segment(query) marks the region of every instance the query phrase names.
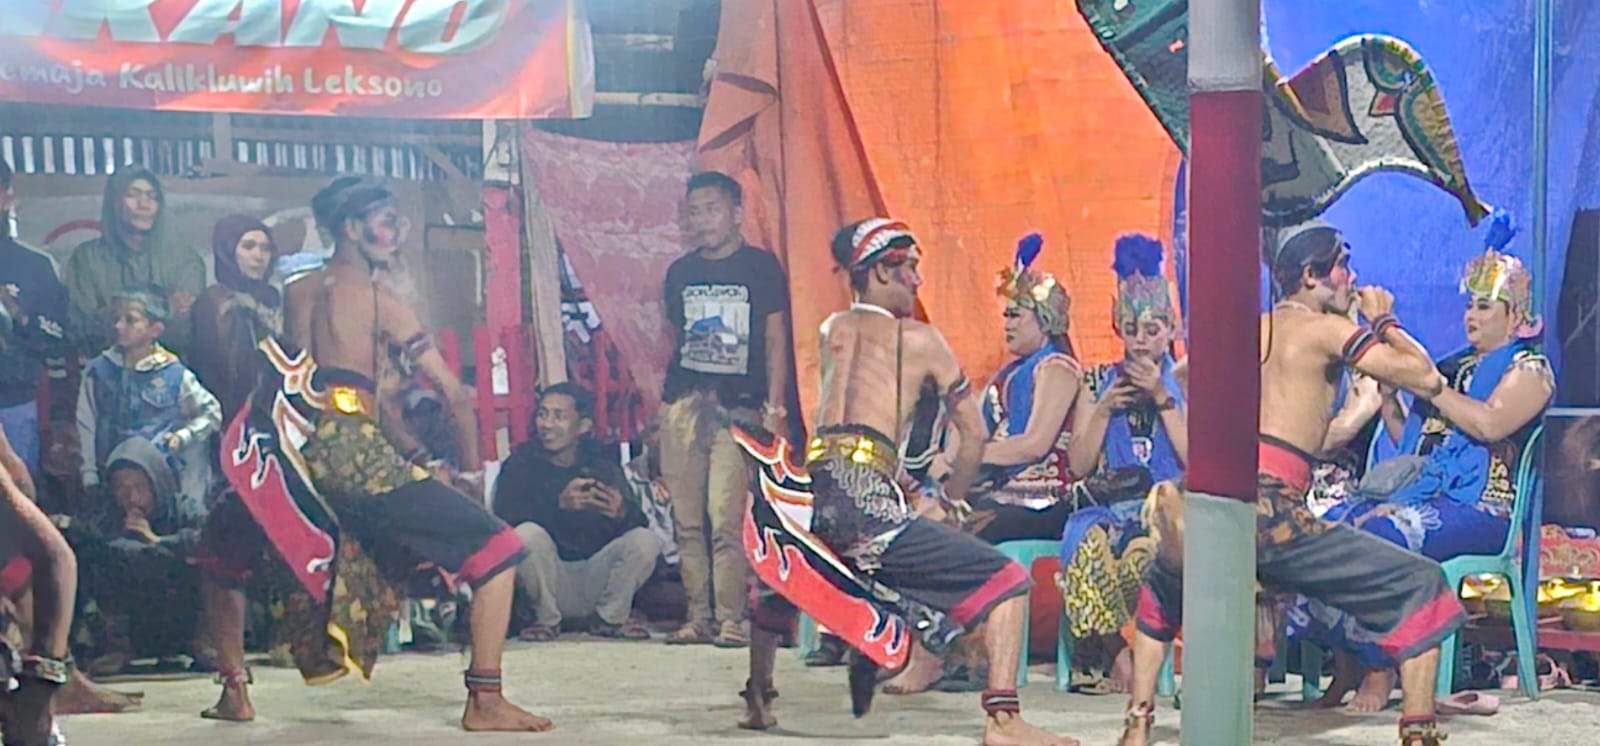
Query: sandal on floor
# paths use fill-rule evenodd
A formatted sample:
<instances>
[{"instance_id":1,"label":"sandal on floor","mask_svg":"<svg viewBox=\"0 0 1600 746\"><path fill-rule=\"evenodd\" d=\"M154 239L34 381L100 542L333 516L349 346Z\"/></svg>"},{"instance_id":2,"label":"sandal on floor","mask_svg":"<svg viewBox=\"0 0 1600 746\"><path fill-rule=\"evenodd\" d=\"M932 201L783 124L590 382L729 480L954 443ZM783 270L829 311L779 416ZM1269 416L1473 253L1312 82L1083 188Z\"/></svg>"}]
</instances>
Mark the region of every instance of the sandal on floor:
<instances>
[{"instance_id":1,"label":"sandal on floor","mask_svg":"<svg viewBox=\"0 0 1600 746\"><path fill-rule=\"evenodd\" d=\"M1461 691L1437 702L1437 710L1440 714L1455 715L1474 715L1489 716L1497 713L1500 706L1500 699L1493 695L1470 691Z\"/></svg>"},{"instance_id":2,"label":"sandal on floor","mask_svg":"<svg viewBox=\"0 0 1600 746\"><path fill-rule=\"evenodd\" d=\"M738 622L723 622L716 636L712 640L713 645L720 648L743 648L748 647L750 643L749 634L745 625Z\"/></svg>"},{"instance_id":3,"label":"sandal on floor","mask_svg":"<svg viewBox=\"0 0 1600 746\"><path fill-rule=\"evenodd\" d=\"M1077 686L1071 690L1076 693L1089 696L1127 695L1131 689L1131 685L1124 685L1119 689L1114 686L1111 679L1107 677L1096 680L1090 683Z\"/></svg>"},{"instance_id":4,"label":"sandal on floor","mask_svg":"<svg viewBox=\"0 0 1600 746\"><path fill-rule=\"evenodd\" d=\"M590 634L597 637L612 639L635 640L647 640L651 638L651 634L648 628L640 622L632 620L625 624L613 624L602 622L595 624L590 630Z\"/></svg>"},{"instance_id":5,"label":"sandal on floor","mask_svg":"<svg viewBox=\"0 0 1600 746\"><path fill-rule=\"evenodd\" d=\"M549 642L556 641L559 637L559 629L551 626L535 625L523 629L518 635L518 639L525 642Z\"/></svg>"},{"instance_id":6,"label":"sandal on floor","mask_svg":"<svg viewBox=\"0 0 1600 746\"><path fill-rule=\"evenodd\" d=\"M713 635L707 625L692 622L684 625L663 640L668 645L696 645L711 644Z\"/></svg>"}]
</instances>

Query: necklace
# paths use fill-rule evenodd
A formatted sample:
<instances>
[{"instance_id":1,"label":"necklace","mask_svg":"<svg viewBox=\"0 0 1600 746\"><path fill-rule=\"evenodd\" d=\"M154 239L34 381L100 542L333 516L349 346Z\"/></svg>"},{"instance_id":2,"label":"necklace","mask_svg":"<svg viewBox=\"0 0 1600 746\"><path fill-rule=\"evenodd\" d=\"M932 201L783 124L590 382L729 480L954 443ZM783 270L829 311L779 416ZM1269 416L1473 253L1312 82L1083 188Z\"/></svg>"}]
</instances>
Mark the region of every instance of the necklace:
<instances>
[{"instance_id":1,"label":"necklace","mask_svg":"<svg viewBox=\"0 0 1600 746\"><path fill-rule=\"evenodd\" d=\"M1313 313L1318 313L1315 309L1301 302L1290 300L1280 300L1274 307L1274 309L1289 308L1296 308Z\"/></svg>"}]
</instances>

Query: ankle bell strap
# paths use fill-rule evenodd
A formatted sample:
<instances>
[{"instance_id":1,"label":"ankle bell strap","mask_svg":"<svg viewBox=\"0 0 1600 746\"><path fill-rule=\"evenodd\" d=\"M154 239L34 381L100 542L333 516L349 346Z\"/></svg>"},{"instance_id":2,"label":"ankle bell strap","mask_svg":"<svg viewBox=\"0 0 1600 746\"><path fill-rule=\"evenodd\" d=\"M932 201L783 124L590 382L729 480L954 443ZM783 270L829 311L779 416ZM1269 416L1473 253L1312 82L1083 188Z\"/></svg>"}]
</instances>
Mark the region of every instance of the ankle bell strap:
<instances>
[{"instance_id":1,"label":"ankle bell strap","mask_svg":"<svg viewBox=\"0 0 1600 746\"><path fill-rule=\"evenodd\" d=\"M501 693L503 683L501 672L497 670L489 671L477 671L469 670L464 673L465 685L469 692L478 693Z\"/></svg>"},{"instance_id":2,"label":"ankle bell strap","mask_svg":"<svg viewBox=\"0 0 1600 746\"><path fill-rule=\"evenodd\" d=\"M52 658L39 655L21 655L20 660L20 669L17 673L22 677L29 678L42 682L55 685L65 685L69 680L74 661L70 653L62 658Z\"/></svg>"},{"instance_id":3,"label":"ankle bell strap","mask_svg":"<svg viewBox=\"0 0 1600 746\"><path fill-rule=\"evenodd\" d=\"M1020 712L1020 699L1016 689L990 689L983 692L981 698L981 705L986 714L992 715L1003 712L1015 715Z\"/></svg>"},{"instance_id":4,"label":"ankle bell strap","mask_svg":"<svg viewBox=\"0 0 1600 746\"><path fill-rule=\"evenodd\" d=\"M225 686L239 687L254 684L253 673L249 667L235 670L219 670L214 679L214 683Z\"/></svg>"},{"instance_id":5,"label":"ankle bell strap","mask_svg":"<svg viewBox=\"0 0 1600 746\"><path fill-rule=\"evenodd\" d=\"M1155 718L1155 707L1153 703L1146 702L1130 706L1125 715L1125 721L1127 725L1153 725Z\"/></svg>"},{"instance_id":6,"label":"ankle bell strap","mask_svg":"<svg viewBox=\"0 0 1600 746\"><path fill-rule=\"evenodd\" d=\"M779 696L778 690L770 685L760 692L764 701L769 704ZM739 697L749 700L757 690L750 679L746 679L745 688L739 693Z\"/></svg>"},{"instance_id":7,"label":"ankle bell strap","mask_svg":"<svg viewBox=\"0 0 1600 746\"><path fill-rule=\"evenodd\" d=\"M1447 739L1447 735L1439 728L1436 719L1428 716L1405 717L1400 720L1399 731L1401 746L1440 746Z\"/></svg>"}]
</instances>

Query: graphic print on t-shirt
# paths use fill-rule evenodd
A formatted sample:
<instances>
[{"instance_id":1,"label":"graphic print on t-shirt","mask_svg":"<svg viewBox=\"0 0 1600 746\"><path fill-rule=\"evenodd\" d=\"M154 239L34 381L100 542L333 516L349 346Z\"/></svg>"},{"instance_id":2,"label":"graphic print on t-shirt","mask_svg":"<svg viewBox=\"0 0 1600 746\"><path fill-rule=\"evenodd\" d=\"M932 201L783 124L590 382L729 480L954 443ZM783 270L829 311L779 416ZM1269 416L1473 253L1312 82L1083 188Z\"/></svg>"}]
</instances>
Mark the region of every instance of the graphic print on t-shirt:
<instances>
[{"instance_id":1,"label":"graphic print on t-shirt","mask_svg":"<svg viewBox=\"0 0 1600 746\"><path fill-rule=\"evenodd\" d=\"M685 324L679 365L685 370L718 375L745 375L748 371L751 307L748 287L742 284L694 284L685 286L682 292Z\"/></svg>"}]
</instances>

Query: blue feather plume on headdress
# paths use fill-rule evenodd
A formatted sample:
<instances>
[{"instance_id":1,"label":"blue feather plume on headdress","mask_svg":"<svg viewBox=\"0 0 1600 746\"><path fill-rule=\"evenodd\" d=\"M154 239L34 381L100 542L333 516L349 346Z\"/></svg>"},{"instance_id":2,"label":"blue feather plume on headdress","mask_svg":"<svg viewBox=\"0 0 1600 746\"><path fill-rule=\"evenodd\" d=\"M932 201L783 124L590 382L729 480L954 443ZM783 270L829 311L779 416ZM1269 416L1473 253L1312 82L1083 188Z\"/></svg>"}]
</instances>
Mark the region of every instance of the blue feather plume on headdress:
<instances>
[{"instance_id":1,"label":"blue feather plume on headdress","mask_svg":"<svg viewBox=\"0 0 1600 746\"><path fill-rule=\"evenodd\" d=\"M1486 248L1502 252L1519 230L1513 223L1513 219L1510 213L1503 209L1495 209L1492 215L1491 225L1485 241Z\"/></svg>"},{"instance_id":2,"label":"blue feather plume on headdress","mask_svg":"<svg viewBox=\"0 0 1600 746\"><path fill-rule=\"evenodd\" d=\"M1028 269L1041 252L1044 240L1040 233L1034 232L1019 239L1016 250L1015 259L1015 267L1018 272Z\"/></svg>"},{"instance_id":3,"label":"blue feather plume on headdress","mask_svg":"<svg viewBox=\"0 0 1600 746\"><path fill-rule=\"evenodd\" d=\"M1148 277L1162 277L1161 265L1163 257L1163 247L1160 241L1145 234L1134 233L1121 236L1116 241L1114 252L1115 258L1113 268L1121 281L1136 274Z\"/></svg>"}]
</instances>

